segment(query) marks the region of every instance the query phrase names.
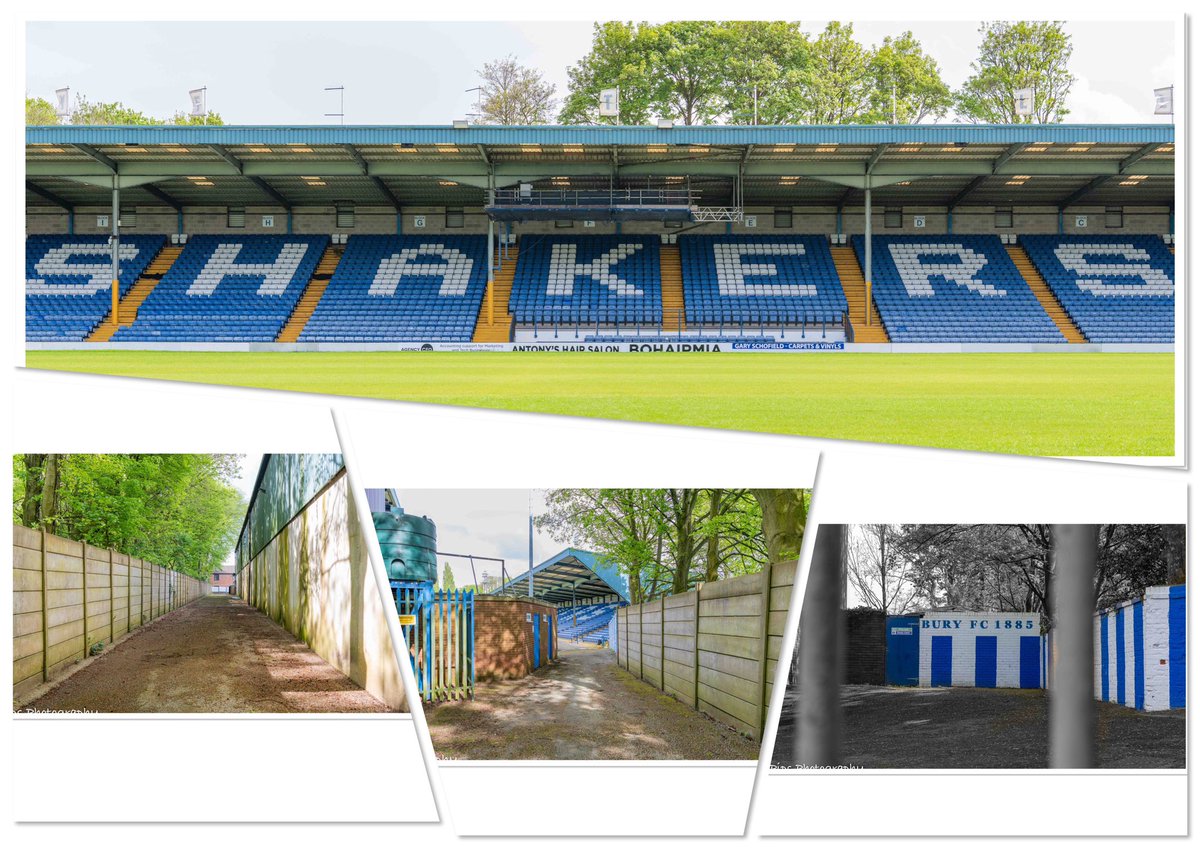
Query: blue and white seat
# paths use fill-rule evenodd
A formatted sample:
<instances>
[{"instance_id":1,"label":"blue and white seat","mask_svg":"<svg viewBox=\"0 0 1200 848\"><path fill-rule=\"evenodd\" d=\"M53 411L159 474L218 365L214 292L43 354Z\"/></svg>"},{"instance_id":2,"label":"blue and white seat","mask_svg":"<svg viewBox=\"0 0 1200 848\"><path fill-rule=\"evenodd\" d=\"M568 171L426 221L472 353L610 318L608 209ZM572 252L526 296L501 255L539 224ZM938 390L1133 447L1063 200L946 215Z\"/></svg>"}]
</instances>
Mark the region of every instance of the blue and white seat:
<instances>
[{"instance_id":1,"label":"blue and white seat","mask_svg":"<svg viewBox=\"0 0 1200 848\"><path fill-rule=\"evenodd\" d=\"M404 236L352 235L324 294L300 336L300 341L344 342L471 341L487 283L487 237L468 235L408 237Z\"/></svg>"},{"instance_id":2,"label":"blue and white seat","mask_svg":"<svg viewBox=\"0 0 1200 848\"><path fill-rule=\"evenodd\" d=\"M1020 237L1020 243L1069 315L1091 343L1172 343L1174 339L1175 305L1175 259L1161 238L1151 235L1113 235L1081 236L1038 235Z\"/></svg>"},{"instance_id":3,"label":"blue and white seat","mask_svg":"<svg viewBox=\"0 0 1200 848\"><path fill-rule=\"evenodd\" d=\"M991 235L874 236L873 241L873 297L891 341L903 343L1066 343L1066 339L1051 320L1008 255L998 237ZM851 238L860 262L865 267L865 239L857 234Z\"/></svg>"},{"instance_id":4,"label":"blue and white seat","mask_svg":"<svg viewBox=\"0 0 1200 848\"><path fill-rule=\"evenodd\" d=\"M273 342L288 319L312 275L329 240L328 236L256 235L240 236L193 235L175 262L140 307L134 324L117 330L113 342L165 342L188 341L219 342Z\"/></svg>"},{"instance_id":5,"label":"blue and white seat","mask_svg":"<svg viewBox=\"0 0 1200 848\"><path fill-rule=\"evenodd\" d=\"M744 235L734 236L683 235L678 238L688 327L713 326L729 329L744 325L840 324L848 307L826 238L819 236Z\"/></svg>"},{"instance_id":6,"label":"blue and white seat","mask_svg":"<svg viewBox=\"0 0 1200 848\"><path fill-rule=\"evenodd\" d=\"M632 327L636 325L662 326L661 274L658 237L613 235L572 237L526 236L522 240L508 307L517 324L538 327Z\"/></svg>"},{"instance_id":7,"label":"blue and white seat","mask_svg":"<svg viewBox=\"0 0 1200 848\"><path fill-rule=\"evenodd\" d=\"M557 631L560 639L570 639L597 644L606 643L608 636L608 626L618 607L616 602L560 608L557 613Z\"/></svg>"},{"instance_id":8,"label":"blue and white seat","mask_svg":"<svg viewBox=\"0 0 1200 848\"><path fill-rule=\"evenodd\" d=\"M83 341L109 312L112 304L111 249L108 236L98 235L71 236L57 235L32 235L26 241L26 341ZM159 235L122 236L119 248L119 287L121 296L125 295L163 247L165 236Z\"/></svg>"}]
</instances>

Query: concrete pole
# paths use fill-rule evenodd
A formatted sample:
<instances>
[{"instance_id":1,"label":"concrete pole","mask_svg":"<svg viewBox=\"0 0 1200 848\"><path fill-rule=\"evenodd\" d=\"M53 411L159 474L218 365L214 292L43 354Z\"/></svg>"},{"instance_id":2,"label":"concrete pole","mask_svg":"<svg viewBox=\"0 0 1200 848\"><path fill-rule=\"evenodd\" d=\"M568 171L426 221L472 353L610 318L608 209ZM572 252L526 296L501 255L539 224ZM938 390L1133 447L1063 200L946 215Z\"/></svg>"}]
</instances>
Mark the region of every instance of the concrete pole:
<instances>
[{"instance_id":1,"label":"concrete pole","mask_svg":"<svg viewBox=\"0 0 1200 848\"><path fill-rule=\"evenodd\" d=\"M119 301L120 297L119 280L119 226L120 200L119 177L114 173L112 193L111 228L112 300L111 311L112 323L115 327L119 325Z\"/></svg>"},{"instance_id":2,"label":"concrete pole","mask_svg":"<svg viewBox=\"0 0 1200 848\"><path fill-rule=\"evenodd\" d=\"M865 195L864 226L865 249L864 286L864 321L866 325L870 326L870 312L872 265L872 196L870 184L870 176L866 178Z\"/></svg>"},{"instance_id":3,"label":"concrete pole","mask_svg":"<svg viewBox=\"0 0 1200 848\"><path fill-rule=\"evenodd\" d=\"M1054 634L1053 676L1049 693L1050 768L1095 768L1096 710L1094 688L1093 618L1095 593L1094 585L1099 525L1064 524L1051 526L1054 562L1051 591Z\"/></svg>"},{"instance_id":4,"label":"concrete pole","mask_svg":"<svg viewBox=\"0 0 1200 848\"><path fill-rule=\"evenodd\" d=\"M840 688L843 678L844 654L843 618L840 601L845 577L844 566L846 525L820 525L818 529L801 613L800 636L797 647L799 660L797 732L793 759L796 765L811 767L841 765L841 717Z\"/></svg>"}]
</instances>

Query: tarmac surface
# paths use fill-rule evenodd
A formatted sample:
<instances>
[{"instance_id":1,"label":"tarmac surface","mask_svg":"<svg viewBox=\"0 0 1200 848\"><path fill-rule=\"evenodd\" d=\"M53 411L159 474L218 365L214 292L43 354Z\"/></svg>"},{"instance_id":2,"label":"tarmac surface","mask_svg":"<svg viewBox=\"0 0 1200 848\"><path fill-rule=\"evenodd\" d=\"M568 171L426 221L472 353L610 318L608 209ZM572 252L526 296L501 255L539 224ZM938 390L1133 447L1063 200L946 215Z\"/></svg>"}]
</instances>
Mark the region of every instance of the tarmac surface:
<instances>
[{"instance_id":1,"label":"tarmac surface","mask_svg":"<svg viewBox=\"0 0 1200 848\"><path fill-rule=\"evenodd\" d=\"M919 768L1044 768L1048 766L1048 701L1045 689L927 688L850 685L842 687L843 721L843 763L855 767L878 769ZM1186 710L1147 713L1108 703L1098 703L1097 742L1098 765L1103 768L1140 769L1180 769L1186 766ZM772 758L773 768L797 768L792 752L795 730L796 693L788 691Z\"/></svg>"}]
</instances>

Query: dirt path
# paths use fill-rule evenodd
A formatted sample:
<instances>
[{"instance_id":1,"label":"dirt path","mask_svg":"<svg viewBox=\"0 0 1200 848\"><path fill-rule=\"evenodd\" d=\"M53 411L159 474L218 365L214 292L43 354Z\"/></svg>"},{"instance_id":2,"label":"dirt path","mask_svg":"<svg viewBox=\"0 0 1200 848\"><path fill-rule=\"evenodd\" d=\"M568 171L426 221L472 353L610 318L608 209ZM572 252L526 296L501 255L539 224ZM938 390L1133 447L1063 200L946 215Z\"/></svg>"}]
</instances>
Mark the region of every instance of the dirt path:
<instances>
[{"instance_id":1,"label":"dirt path","mask_svg":"<svg viewBox=\"0 0 1200 848\"><path fill-rule=\"evenodd\" d=\"M844 763L867 768L1044 768L1048 761L1048 702L1045 690L847 686L841 691L844 711ZM1097 737L1098 765L1103 768L1184 768L1186 761L1186 711L1146 713L1108 703L1099 703ZM789 691L772 759L775 766L791 766L794 734L795 698Z\"/></svg>"},{"instance_id":2,"label":"dirt path","mask_svg":"<svg viewBox=\"0 0 1200 848\"><path fill-rule=\"evenodd\" d=\"M217 595L200 599L159 619L131 635L25 708L29 710L74 710L113 713L385 712L388 708L265 615L238 599Z\"/></svg>"},{"instance_id":3,"label":"dirt path","mask_svg":"<svg viewBox=\"0 0 1200 848\"><path fill-rule=\"evenodd\" d=\"M752 760L758 757L758 746L734 731L720 725L618 668L613 654L608 649L562 645L559 661L520 680L479 684L474 701L453 702L425 710L435 752L440 759L641 760Z\"/></svg>"}]
</instances>

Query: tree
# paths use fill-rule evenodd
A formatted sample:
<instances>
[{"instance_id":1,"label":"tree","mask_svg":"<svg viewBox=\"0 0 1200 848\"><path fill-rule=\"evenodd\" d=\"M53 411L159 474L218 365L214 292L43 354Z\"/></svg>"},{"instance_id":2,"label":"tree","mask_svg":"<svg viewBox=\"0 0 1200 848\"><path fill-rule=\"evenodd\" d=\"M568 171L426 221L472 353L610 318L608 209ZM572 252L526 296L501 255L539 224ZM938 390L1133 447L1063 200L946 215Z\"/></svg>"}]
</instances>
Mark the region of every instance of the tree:
<instances>
[{"instance_id":1,"label":"tree","mask_svg":"<svg viewBox=\"0 0 1200 848\"><path fill-rule=\"evenodd\" d=\"M809 64L803 90L797 98L800 114L796 116L800 124L840 124L868 122L872 119L872 106L875 99L875 83L870 52L853 38L853 25L832 21L812 44L809 54Z\"/></svg>"},{"instance_id":2,"label":"tree","mask_svg":"<svg viewBox=\"0 0 1200 848\"><path fill-rule=\"evenodd\" d=\"M905 562L917 605L930 609L971 609L993 611L1041 612L1045 626L1051 626L1054 558L1049 524L1019 524L1015 525L902 525L896 530L892 545L896 555ZM1100 525L1094 593L1097 610L1140 597L1148 586L1175 582L1171 567L1181 552L1183 526L1108 524Z\"/></svg>"},{"instance_id":3,"label":"tree","mask_svg":"<svg viewBox=\"0 0 1200 848\"><path fill-rule=\"evenodd\" d=\"M755 489L751 492L760 505L763 519L763 531L766 541L769 562L773 563L798 559L803 539L812 490L790 489Z\"/></svg>"},{"instance_id":4,"label":"tree","mask_svg":"<svg viewBox=\"0 0 1200 848\"><path fill-rule=\"evenodd\" d=\"M552 123L555 104L555 86L545 81L540 71L520 65L512 55L486 63L478 73L481 82L480 103L481 113L475 122L482 124L513 125L536 125Z\"/></svg>"},{"instance_id":5,"label":"tree","mask_svg":"<svg viewBox=\"0 0 1200 848\"><path fill-rule=\"evenodd\" d=\"M180 110L175 112L167 122L172 125L179 125L196 126L201 125L220 126L225 124L220 114L216 112L208 112L207 115L194 115L190 113L186 113Z\"/></svg>"},{"instance_id":6,"label":"tree","mask_svg":"<svg viewBox=\"0 0 1200 848\"><path fill-rule=\"evenodd\" d=\"M449 562L445 562L442 574L441 589L447 592L453 592L456 588L455 578L450 566Z\"/></svg>"},{"instance_id":7,"label":"tree","mask_svg":"<svg viewBox=\"0 0 1200 848\"><path fill-rule=\"evenodd\" d=\"M601 90L616 87L620 89L618 124L642 124L650 122L655 106L655 85L653 81L653 28L645 23L611 21L594 24L592 49L568 70L568 92L559 115L559 122L592 124L612 120L599 117L599 98Z\"/></svg>"},{"instance_id":8,"label":"tree","mask_svg":"<svg viewBox=\"0 0 1200 848\"><path fill-rule=\"evenodd\" d=\"M847 579L865 606L891 614L902 614L912 610L917 590L911 579L911 564L899 552L895 543L900 529L896 524L865 524L848 527L847 548Z\"/></svg>"},{"instance_id":9,"label":"tree","mask_svg":"<svg viewBox=\"0 0 1200 848\"><path fill-rule=\"evenodd\" d=\"M238 469L237 457L218 454L23 454L14 458L14 518L23 525L120 551L203 579L226 558L234 545L244 511L243 497L229 482Z\"/></svg>"},{"instance_id":10,"label":"tree","mask_svg":"<svg viewBox=\"0 0 1200 848\"><path fill-rule=\"evenodd\" d=\"M711 123L720 112L723 77L724 54L719 24L709 21L678 21L668 22L646 30L650 43L653 78L657 83L653 88L653 103L659 116L673 118L685 125Z\"/></svg>"},{"instance_id":11,"label":"tree","mask_svg":"<svg viewBox=\"0 0 1200 848\"><path fill-rule=\"evenodd\" d=\"M109 102L90 102L82 95L77 95L75 105L71 115L71 123L77 125L163 125L165 121L126 106L119 101Z\"/></svg>"},{"instance_id":12,"label":"tree","mask_svg":"<svg viewBox=\"0 0 1200 848\"><path fill-rule=\"evenodd\" d=\"M869 72L873 78L872 117L877 122L891 122L894 106L896 123L905 124L919 123L928 118L940 118L952 107L953 99L950 89L942 79L937 62L924 53L920 43L909 30L896 37L885 37L880 47L874 51L869 60Z\"/></svg>"},{"instance_id":13,"label":"tree","mask_svg":"<svg viewBox=\"0 0 1200 848\"><path fill-rule=\"evenodd\" d=\"M1067 70L1073 47L1061 21L985 22L980 29L982 37L978 58L972 63L973 73L955 95L955 110L964 119L977 123L1060 123L1070 113L1065 101L1075 79ZM1034 114L1027 116L1016 115L1016 91L1031 87L1034 95Z\"/></svg>"},{"instance_id":14,"label":"tree","mask_svg":"<svg viewBox=\"0 0 1200 848\"><path fill-rule=\"evenodd\" d=\"M32 98L27 96L25 100L25 122L27 126L35 126L56 125L60 123L58 115L53 105L49 102L42 98Z\"/></svg>"},{"instance_id":15,"label":"tree","mask_svg":"<svg viewBox=\"0 0 1200 848\"><path fill-rule=\"evenodd\" d=\"M782 124L790 122L798 108L796 99L806 84L811 45L799 22L769 21L731 21L722 23L718 36L721 42L722 106L725 118L731 124Z\"/></svg>"},{"instance_id":16,"label":"tree","mask_svg":"<svg viewBox=\"0 0 1200 848\"><path fill-rule=\"evenodd\" d=\"M656 597L670 582L668 567L664 566L665 522L665 489L555 489L546 493L547 512L534 518L535 527L546 530L558 541L595 551L606 561L615 565L628 579L631 602L636 603Z\"/></svg>"},{"instance_id":17,"label":"tree","mask_svg":"<svg viewBox=\"0 0 1200 848\"><path fill-rule=\"evenodd\" d=\"M758 495L743 489L680 489L560 489L547 492L548 512L535 518L535 525L548 531L555 540L596 551L629 579L630 598L635 604L664 595L686 592L698 584L760 571L771 559L768 538L775 538L779 557L784 561L797 558L810 494L807 490L762 490L761 495L773 505L770 535Z\"/></svg>"}]
</instances>

